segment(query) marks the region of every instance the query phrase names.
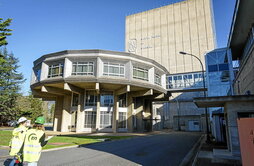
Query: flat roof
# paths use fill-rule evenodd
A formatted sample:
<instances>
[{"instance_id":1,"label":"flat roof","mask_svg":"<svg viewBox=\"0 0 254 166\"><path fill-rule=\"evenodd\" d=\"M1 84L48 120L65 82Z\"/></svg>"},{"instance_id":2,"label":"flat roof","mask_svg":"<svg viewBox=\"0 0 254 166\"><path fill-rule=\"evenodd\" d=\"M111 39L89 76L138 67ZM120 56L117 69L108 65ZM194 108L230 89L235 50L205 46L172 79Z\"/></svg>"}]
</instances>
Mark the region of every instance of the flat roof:
<instances>
[{"instance_id":1,"label":"flat roof","mask_svg":"<svg viewBox=\"0 0 254 166\"><path fill-rule=\"evenodd\" d=\"M250 31L252 26L253 26L254 20L254 13L253 15L254 7L254 0L237 0L236 3L234 11L234 13L232 21L231 28L228 41L228 47L232 49L232 59L235 60L239 58L240 58Z\"/></svg>"},{"instance_id":2,"label":"flat roof","mask_svg":"<svg viewBox=\"0 0 254 166\"><path fill-rule=\"evenodd\" d=\"M197 107L201 108L210 107L224 107L225 103L230 102L237 102L250 101L254 101L254 95L237 95L235 96L225 96L209 97L204 97L194 98L193 101L197 106Z\"/></svg>"}]
</instances>

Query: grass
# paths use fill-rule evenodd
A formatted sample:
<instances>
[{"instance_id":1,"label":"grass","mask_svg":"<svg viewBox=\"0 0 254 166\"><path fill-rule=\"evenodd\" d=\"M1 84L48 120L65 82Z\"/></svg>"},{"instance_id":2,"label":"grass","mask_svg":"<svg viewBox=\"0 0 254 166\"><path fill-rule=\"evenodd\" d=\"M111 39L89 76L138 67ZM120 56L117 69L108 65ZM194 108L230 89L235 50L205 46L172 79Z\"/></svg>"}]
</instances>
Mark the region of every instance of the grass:
<instances>
[{"instance_id":1,"label":"grass","mask_svg":"<svg viewBox=\"0 0 254 166\"><path fill-rule=\"evenodd\" d=\"M43 149L48 149L62 147L76 145L89 144L93 143L102 142L101 138L102 139L105 139L116 140L130 138L133 136L90 136L72 135L67 135L65 136L56 136L49 140L48 143ZM12 131L0 131L0 146L8 146L9 144L9 142L12 136Z\"/></svg>"}]
</instances>

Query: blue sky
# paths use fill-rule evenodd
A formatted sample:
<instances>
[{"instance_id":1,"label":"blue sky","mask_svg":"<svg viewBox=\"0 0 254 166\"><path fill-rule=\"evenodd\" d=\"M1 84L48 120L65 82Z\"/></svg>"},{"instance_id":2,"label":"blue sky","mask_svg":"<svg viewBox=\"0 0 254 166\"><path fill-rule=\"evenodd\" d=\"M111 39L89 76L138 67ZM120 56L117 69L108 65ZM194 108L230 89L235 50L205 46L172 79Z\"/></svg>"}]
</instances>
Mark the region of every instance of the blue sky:
<instances>
[{"instance_id":1,"label":"blue sky","mask_svg":"<svg viewBox=\"0 0 254 166\"><path fill-rule=\"evenodd\" d=\"M23 85L22 91L25 95L29 91L31 71L33 65L33 61L45 54L70 49L102 49L120 51L124 51L125 21L125 16L176 2L179 0L0 0L0 17L6 19L12 17L13 21L10 27L13 31L13 35L8 38L9 45L7 47L9 51L13 52L15 56L19 58L20 71L27 80ZM225 47L227 43L235 1L236 0L213 0L216 32L217 41L218 47Z\"/></svg>"}]
</instances>

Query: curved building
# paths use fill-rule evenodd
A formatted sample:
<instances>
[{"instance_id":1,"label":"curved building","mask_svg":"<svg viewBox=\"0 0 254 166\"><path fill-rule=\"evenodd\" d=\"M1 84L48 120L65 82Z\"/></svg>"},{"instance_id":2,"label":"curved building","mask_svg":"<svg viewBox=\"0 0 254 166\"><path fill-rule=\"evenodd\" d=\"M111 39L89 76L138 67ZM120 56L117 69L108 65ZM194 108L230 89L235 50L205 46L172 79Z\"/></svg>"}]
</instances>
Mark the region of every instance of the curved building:
<instances>
[{"instance_id":1,"label":"curved building","mask_svg":"<svg viewBox=\"0 0 254 166\"><path fill-rule=\"evenodd\" d=\"M152 127L151 121L152 113L152 101L159 100L168 100L166 85L166 79L167 69L155 61L147 58L130 53L100 50L68 50L45 55L34 61L33 73L31 83L31 88L34 96L42 98L45 100L52 100L56 101L54 117L54 131L60 131L65 132L69 131L84 132L100 131L107 132L116 132L149 131Z\"/></svg>"}]
</instances>

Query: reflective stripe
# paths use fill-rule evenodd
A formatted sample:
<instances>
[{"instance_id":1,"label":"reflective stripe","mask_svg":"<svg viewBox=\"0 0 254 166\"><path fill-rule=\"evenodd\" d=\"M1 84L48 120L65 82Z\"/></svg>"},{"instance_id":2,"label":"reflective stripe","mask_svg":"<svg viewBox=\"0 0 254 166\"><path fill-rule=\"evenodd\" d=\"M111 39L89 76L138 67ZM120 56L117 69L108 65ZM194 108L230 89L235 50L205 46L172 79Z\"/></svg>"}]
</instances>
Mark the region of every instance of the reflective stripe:
<instances>
[{"instance_id":1,"label":"reflective stripe","mask_svg":"<svg viewBox=\"0 0 254 166\"><path fill-rule=\"evenodd\" d=\"M32 154L37 155L41 153L42 152L37 152L29 151L25 151L22 153L27 154Z\"/></svg>"},{"instance_id":2,"label":"reflective stripe","mask_svg":"<svg viewBox=\"0 0 254 166\"><path fill-rule=\"evenodd\" d=\"M29 144L28 145L24 145L24 147L25 147L38 148L42 146L38 145L35 145Z\"/></svg>"}]
</instances>

